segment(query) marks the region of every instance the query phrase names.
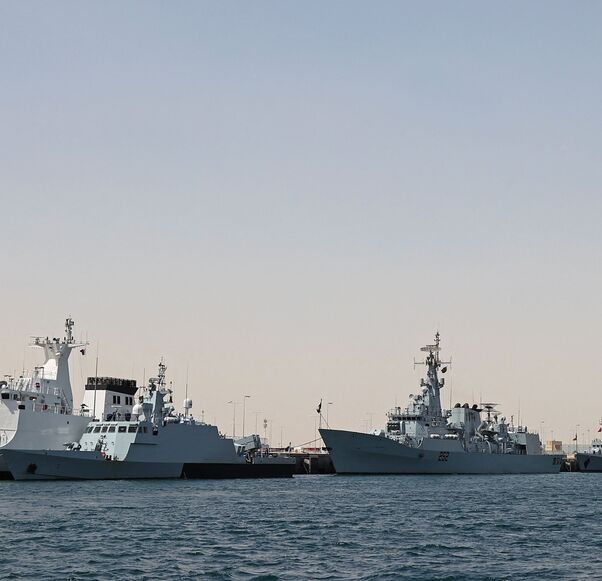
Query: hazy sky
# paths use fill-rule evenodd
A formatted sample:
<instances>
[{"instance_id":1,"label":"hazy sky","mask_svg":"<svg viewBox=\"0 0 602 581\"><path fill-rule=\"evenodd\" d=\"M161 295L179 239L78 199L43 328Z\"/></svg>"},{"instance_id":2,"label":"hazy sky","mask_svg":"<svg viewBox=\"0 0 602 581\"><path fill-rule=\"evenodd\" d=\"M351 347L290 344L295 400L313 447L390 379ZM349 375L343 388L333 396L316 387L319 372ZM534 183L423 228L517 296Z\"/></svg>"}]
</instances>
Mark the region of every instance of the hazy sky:
<instances>
[{"instance_id":1,"label":"hazy sky","mask_svg":"<svg viewBox=\"0 0 602 581\"><path fill-rule=\"evenodd\" d=\"M300 443L313 438L316 403L330 400L330 424L338 428L363 429L371 411L374 425L383 425L385 410L415 390L422 370L412 370L412 359L439 328L446 355L453 355L452 401L492 400L516 420L519 404L524 422L567 440L577 425L593 430L602 414L600 367L602 211L601 197L602 5L597 2L344 2L4 2L0 4L0 191L2 215L1 372L22 368L24 344L30 334L58 335L68 313L76 319L77 330L100 342L100 374L147 378L163 354L180 402L188 364L195 412L231 433L233 401L249 394L246 431L265 416L273 421L273 441ZM76 399L81 399L81 378L94 372L93 354L72 362ZM26 367L38 361L26 351Z\"/></svg>"}]
</instances>

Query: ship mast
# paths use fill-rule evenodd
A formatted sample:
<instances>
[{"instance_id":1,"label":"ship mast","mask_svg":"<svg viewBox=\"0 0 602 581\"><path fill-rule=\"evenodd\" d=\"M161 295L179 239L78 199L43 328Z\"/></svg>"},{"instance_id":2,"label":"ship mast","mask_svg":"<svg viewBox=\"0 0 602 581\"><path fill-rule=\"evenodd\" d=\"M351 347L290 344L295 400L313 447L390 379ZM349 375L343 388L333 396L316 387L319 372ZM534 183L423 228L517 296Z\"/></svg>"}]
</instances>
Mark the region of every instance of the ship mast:
<instances>
[{"instance_id":1,"label":"ship mast","mask_svg":"<svg viewBox=\"0 0 602 581\"><path fill-rule=\"evenodd\" d=\"M414 361L414 365L425 365L427 368L427 378L426 383L423 378L420 384L428 389L428 411L431 416L440 417L442 414L442 409L440 395L440 391L444 384L444 379L439 380L438 375L438 370L443 365L451 365L451 360L448 362L441 361L439 354L440 350L440 335L438 330L435 335L435 339L434 344L427 345L421 348L421 351L428 353L424 362L418 362ZM444 373L447 371L447 367L443 367L440 372Z\"/></svg>"},{"instance_id":2,"label":"ship mast","mask_svg":"<svg viewBox=\"0 0 602 581\"><path fill-rule=\"evenodd\" d=\"M62 340L57 337L33 337L30 346L40 348L44 351L45 360L42 366L37 367L34 376L34 380L37 386L47 389L51 386L61 394L67 413L71 413L73 405L73 398L68 365L68 359L71 352L74 348L85 348L89 342L76 342L73 335L74 321L69 316L65 321L65 336Z\"/></svg>"}]
</instances>

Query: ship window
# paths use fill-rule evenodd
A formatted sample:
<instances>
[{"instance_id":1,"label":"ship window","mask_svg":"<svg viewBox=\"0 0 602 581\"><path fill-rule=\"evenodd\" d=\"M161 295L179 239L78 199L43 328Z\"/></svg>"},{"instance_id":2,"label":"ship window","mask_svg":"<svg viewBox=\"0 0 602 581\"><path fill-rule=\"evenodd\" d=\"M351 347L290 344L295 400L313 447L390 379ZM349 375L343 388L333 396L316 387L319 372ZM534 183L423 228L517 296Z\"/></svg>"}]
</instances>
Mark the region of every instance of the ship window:
<instances>
[{"instance_id":1,"label":"ship window","mask_svg":"<svg viewBox=\"0 0 602 581\"><path fill-rule=\"evenodd\" d=\"M131 433L135 433L137 429L137 426L135 425L130 425L128 428L128 432Z\"/></svg>"},{"instance_id":2,"label":"ship window","mask_svg":"<svg viewBox=\"0 0 602 581\"><path fill-rule=\"evenodd\" d=\"M102 426L101 432L104 433L106 433L108 429L108 426Z\"/></svg>"},{"instance_id":3,"label":"ship window","mask_svg":"<svg viewBox=\"0 0 602 581\"><path fill-rule=\"evenodd\" d=\"M121 433L127 432L126 431L126 426L119 426L118 428L118 432Z\"/></svg>"},{"instance_id":4,"label":"ship window","mask_svg":"<svg viewBox=\"0 0 602 581\"><path fill-rule=\"evenodd\" d=\"M112 433L115 432L115 428L117 428L113 425L109 426L108 432Z\"/></svg>"},{"instance_id":5,"label":"ship window","mask_svg":"<svg viewBox=\"0 0 602 581\"><path fill-rule=\"evenodd\" d=\"M19 399L17 394L14 394L13 397L14 400L18 400Z\"/></svg>"},{"instance_id":6,"label":"ship window","mask_svg":"<svg viewBox=\"0 0 602 581\"><path fill-rule=\"evenodd\" d=\"M101 427L100 426L96 426L96 428L95 426L93 432L96 433L100 432Z\"/></svg>"},{"instance_id":7,"label":"ship window","mask_svg":"<svg viewBox=\"0 0 602 581\"><path fill-rule=\"evenodd\" d=\"M93 429L93 428L94 427L90 426L86 429L86 433L91 433Z\"/></svg>"},{"instance_id":8,"label":"ship window","mask_svg":"<svg viewBox=\"0 0 602 581\"><path fill-rule=\"evenodd\" d=\"M10 394L5 392L1 394L2 399L10 399Z\"/></svg>"}]
</instances>

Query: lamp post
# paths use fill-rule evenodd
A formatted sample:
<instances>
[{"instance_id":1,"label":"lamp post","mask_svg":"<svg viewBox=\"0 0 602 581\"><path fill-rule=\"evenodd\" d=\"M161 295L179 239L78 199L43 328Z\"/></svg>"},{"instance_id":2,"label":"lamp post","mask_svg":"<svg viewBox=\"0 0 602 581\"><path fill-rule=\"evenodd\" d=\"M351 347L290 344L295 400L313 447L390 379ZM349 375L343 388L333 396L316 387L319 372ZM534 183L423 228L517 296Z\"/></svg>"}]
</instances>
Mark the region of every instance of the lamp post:
<instances>
[{"instance_id":1,"label":"lamp post","mask_svg":"<svg viewBox=\"0 0 602 581\"><path fill-rule=\"evenodd\" d=\"M255 434L258 435L259 435L258 428L258 415L263 412L259 411L256 411L254 412L255 416Z\"/></svg>"},{"instance_id":2,"label":"lamp post","mask_svg":"<svg viewBox=\"0 0 602 581\"><path fill-rule=\"evenodd\" d=\"M244 395L243 398L243 416L242 435L243 439L245 436L245 429L246 409L246 399L252 397L249 395Z\"/></svg>"},{"instance_id":3,"label":"lamp post","mask_svg":"<svg viewBox=\"0 0 602 581\"><path fill-rule=\"evenodd\" d=\"M230 400L227 404L232 404L233 408L233 429L232 433L233 435L233 439L235 439L235 433L236 413L236 406L239 402L233 401L235 400Z\"/></svg>"}]
</instances>

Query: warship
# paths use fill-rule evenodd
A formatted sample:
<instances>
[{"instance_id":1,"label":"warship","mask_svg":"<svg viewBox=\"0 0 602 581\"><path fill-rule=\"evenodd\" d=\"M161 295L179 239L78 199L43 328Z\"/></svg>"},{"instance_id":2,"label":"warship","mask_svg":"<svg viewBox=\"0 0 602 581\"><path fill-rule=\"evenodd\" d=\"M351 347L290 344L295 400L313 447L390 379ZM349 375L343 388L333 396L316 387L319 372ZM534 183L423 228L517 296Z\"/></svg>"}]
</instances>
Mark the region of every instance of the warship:
<instances>
[{"instance_id":1,"label":"warship","mask_svg":"<svg viewBox=\"0 0 602 581\"><path fill-rule=\"evenodd\" d=\"M64 338L33 337L30 345L44 352L44 362L29 375L24 372L18 378L6 374L0 381L0 479L11 478L2 452L11 449L34 449L42 447L50 449L62 449L65 442L70 442L80 438L90 420L86 406L82 407L74 413L68 361L72 350L78 348L85 352L86 343L75 341L73 335L74 321L69 317L65 322L65 334Z\"/></svg>"},{"instance_id":2,"label":"warship","mask_svg":"<svg viewBox=\"0 0 602 581\"><path fill-rule=\"evenodd\" d=\"M166 365L161 361L158 376L149 380L149 384L137 398L137 402L128 412L104 411L101 420L89 422L80 440L69 443L64 450L4 450L3 455L12 477L17 480L92 479L221 478L245 478L292 477L295 467L295 459L288 457L274 457L266 453L258 436L248 437L237 443L219 433L217 427L195 419L191 414L192 400L187 397L183 402L183 413L176 413L173 403L172 390L166 387L165 375Z\"/></svg>"},{"instance_id":3,"label":"warship","mask_svg":"<svg viewBox=\"0 0 602 581\"><path fill-rule=\"evenodd\" d=\"M591 443L591 449L587 452L575 452L574 459L578 471L583 472L602 472L602 439L596 438ZM597 431L598 433L602 432L602 420L600 420L599 426Z\"/></svg>"},{"instance_id":4,"label":"warship","mask_svg":"<svg viewBox=\"0 0 602 581\"><path fill-rule=\"evenodd\" d=\"M386 428L368 433L322 428L320 432L338 474L498 474L555 473L560 471L564 455L543 454L539 436L522 426L515 426L499 415L494 404L470 405L457 403L451 410L442 410L440 394L445 382L439 375L445 373L450 362L442 362L440 358L440 337L437 331L434 343L421 349L426 355L425 362L418 363L426 366L426 377L421 380L419 394L410 395L410 401L406 408L396 407L389 412Z\"/></svg>"}]
</instances>

